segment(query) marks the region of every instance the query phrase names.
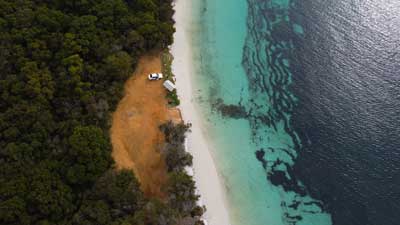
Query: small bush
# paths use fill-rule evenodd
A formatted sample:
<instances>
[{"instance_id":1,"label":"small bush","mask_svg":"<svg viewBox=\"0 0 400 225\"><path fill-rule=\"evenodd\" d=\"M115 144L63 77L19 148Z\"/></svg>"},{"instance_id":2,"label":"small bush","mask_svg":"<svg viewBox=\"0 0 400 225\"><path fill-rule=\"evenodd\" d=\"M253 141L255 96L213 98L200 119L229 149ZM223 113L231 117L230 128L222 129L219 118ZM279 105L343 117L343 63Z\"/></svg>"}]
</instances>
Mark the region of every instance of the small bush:
<instances>
[{"instance_id":1,"label":"small bush","mask_svg":"<svg viewBox=\"0 0 400 225\"><path fill-rule=\"evenodd\" d=\"M165 50L162 54L161 58L162 62L162 72L164 76L165 80L173 80L174 76L175 77L173 73L172 72L172 68L171 68L173 60L173 55L167 50Z\"/></svg>"},{"instance_id":2,"label":"small bush","mask_svg":"<svg viewBox=\"0 0 400 225\"><path fill-rule=\"evenodd\" d=\"M180 101L177 95L177 93L175 89L174 91L170 92L169 91L167 95L168 103L169 105L174 107L179 105L180 103Z\"/></svg>"},{"instance_id":3,"label":"small bush","mask_svg":"<svg viewBox=\"0 0 400 225\"><path fill-rule=\"evenodd\" d=\"M161 58L162 60L162 72L164 76L164 80L168 80L173 81L175 77L176 76L172 73L172 69L171 67L173 60L173 55L167 50L165 50L162 54ZM170 92L167 93L166 97L168 101L168 104L173 107L178 106L180 103L180 101L177 95L177 93L175 89L174 91Z\"/></svg>"}]
</instances>

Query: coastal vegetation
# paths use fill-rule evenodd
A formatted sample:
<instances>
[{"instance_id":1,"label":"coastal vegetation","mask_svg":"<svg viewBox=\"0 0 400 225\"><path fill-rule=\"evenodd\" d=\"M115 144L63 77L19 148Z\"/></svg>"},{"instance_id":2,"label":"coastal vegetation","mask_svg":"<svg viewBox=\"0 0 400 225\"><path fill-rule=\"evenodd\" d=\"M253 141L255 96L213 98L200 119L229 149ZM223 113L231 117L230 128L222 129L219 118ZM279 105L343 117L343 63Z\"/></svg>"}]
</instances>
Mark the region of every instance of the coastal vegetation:
<instances>
[{"instance_id":1,"label":"coastal vegetation","mask_svg":"<svg viewBox=\"0 0 400 225\"><path fill-rule=\"evenodd\" d=\"M184 148L173 141L175 137L182 138L187 129L186 125L164 128L167 136L172 135L168 143L177 153L178 161L170 154L171 163L175 159L177 164L171 166L167 201L146 198L140 188L139 182L131 171L114 169L109 135L110 117L122 95L123 84L131 74L140 55L148 51L165 48L172 43L173 25L172 0L148 0L48 1L30 0L22 1L0 0L0 185L0 224L29 224L36 225L59 224L83 224L88 225L125 224L152 225L181 223L186 220L197 223L193 216L201 215L199 207L194 205L198 197L194 191L194 180L183 171L183 167L191 164L191 157L181 152Z\"/></svg>"},{"instance_id":2,"label":"coastal vegetation","mask_svg":"<svg viewBox=\"0 0 400 225\"><path fill-rule=\"evenodd\" d=\"M185 151L184 143L185 137L185 133L189 131L190 127L190 124L185 124L181 123L176 125L170 121L160 126L161 131L165 134L166 144L163 150L165 157L167 166L169 172L180 172L184 170L186 166L192 166L192 157L189 153Z\"/></svg>"},{"instance_id":3,"label":"coastal vegetation","mask_svg":"<svg viewBox=\"0 0 400 225\"><path fill-rule=\"evenodd\" d=\"M170 178L168 188L168 204L174 209L180 212L180 224L202 224L200 218L206 209L196 204L199 197L195 192L196 188L193 178L187 174L185 169L192 166L192 155L186 152L184 144L186 133L190 131L190 124L178 123L180 124L175 124L170 121L160 126L161 131L164 133L166 142L162 151L166 160L167 165Z\"/></svg>"},{"instance_id":4,"label":"coastal vegetation","mask_svg":"<svg viewBox=\"0 0 400 225\"><path fill-rule=\"evenodd\" d=\"M164 79L166 80L175 81L175 77L173 73L172 74L172 70L171 66L173 61L173 55L167 50L166 50L162 53L161 57L162 63L162 72L164 75ZM174 91L168 92L166 96L168 101L168 104L173 107L178 106L180 103L180 101L177 95L176 88Z\"/></svg>"}]
</instances>

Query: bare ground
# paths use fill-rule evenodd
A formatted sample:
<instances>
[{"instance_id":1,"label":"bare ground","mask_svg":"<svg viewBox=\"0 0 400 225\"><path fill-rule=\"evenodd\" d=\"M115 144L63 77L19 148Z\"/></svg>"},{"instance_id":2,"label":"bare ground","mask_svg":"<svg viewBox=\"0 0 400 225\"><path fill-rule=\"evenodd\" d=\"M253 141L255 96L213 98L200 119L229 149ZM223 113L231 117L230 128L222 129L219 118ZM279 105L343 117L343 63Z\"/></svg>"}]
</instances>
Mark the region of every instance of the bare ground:
<instances>
[{"instance_id":1,"label":"bare ground","mask_svg":"<svg viewBox=\"0 0 400 225\"><path fill-rule=\"evenodd\" d=\"M171 113L176 116L176 112L171 112L167 106L167 101L165 97L166 91L162 85L162 81L149 81L146 76L150 73L161 72L161 60L159 55L149 55L141 58L134 74L125 84L125 91L123 99L119 103L117 109L113 114L111 133L111 139L113 147L112 155L116 163L117 169L132 169L139 180L142 188L146 196L163 198L166 196L165 191L165 186L168 178L167 174L165 160L159 152L164 142L163 135L159 129L159 125L166 122L170 117Z\"/></svg>"}]
</instances>

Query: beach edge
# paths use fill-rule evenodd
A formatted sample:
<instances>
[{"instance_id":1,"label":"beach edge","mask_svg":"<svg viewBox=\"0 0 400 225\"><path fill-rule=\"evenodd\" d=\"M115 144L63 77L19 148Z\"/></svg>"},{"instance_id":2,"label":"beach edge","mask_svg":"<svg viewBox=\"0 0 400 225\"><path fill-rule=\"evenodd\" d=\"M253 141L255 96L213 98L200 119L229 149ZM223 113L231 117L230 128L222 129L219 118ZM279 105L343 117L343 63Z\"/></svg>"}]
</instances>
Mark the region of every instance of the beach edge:
<instances>
[{"instance_id":1,"label":"beach edge","mask_svg":"<svg viewBox=\"0 0 400 225\"><path fill-rule=\"evenodd\" d=\"M184 121L192 124L191 131L187 135L186 141L185 145L187 149L193 156L194 177L200 198L199 204L207 206L204 216L209 225L230 225L229 214L224 189L215 164L210 151L211 146L207 141L202 132L200 113L196 109L193 99L194 98L193 73L192 49L190 45L190 33L191 27L190 20L192 3L184 0L176 0L174 4L175 15L174 13L175 27L176 31L174 35L174 42L171 47L170 51L174 58L172 65L172 71L177 78L176 85L181 103L179 107Z\"/></svg>"}]
</instances>

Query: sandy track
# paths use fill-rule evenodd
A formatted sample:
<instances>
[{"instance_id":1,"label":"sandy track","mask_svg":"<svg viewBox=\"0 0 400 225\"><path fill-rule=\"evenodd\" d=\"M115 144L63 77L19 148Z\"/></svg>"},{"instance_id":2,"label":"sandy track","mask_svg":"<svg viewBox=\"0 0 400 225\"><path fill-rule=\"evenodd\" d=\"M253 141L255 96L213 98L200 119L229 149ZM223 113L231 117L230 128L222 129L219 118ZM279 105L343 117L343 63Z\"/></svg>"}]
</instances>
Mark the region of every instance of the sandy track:
<instances>
[{"instance_id":1,"label":"sandy track","mask_svg":"<svg viewBox=\"0 0 400 225\"><path fill-rule=\"evenodd\" d=\"M146 76L150 73L161 71L161 61L158 55L142 57L133 76L125 83L125 91L123 99L119 103L117 109L113 114L111 133L111 139L113 147L112 155L116 163L117 168L133 169L141 184L141 187L146 196L163 198L166 196L164 190L167 179L167 175L165 162L159 151L164 143L163 136L158 126L167 121L169 112L168 114L167 102L165 98L165 90L162 85L162 81L149 81Z\"/></svg>"}]
</instances>

